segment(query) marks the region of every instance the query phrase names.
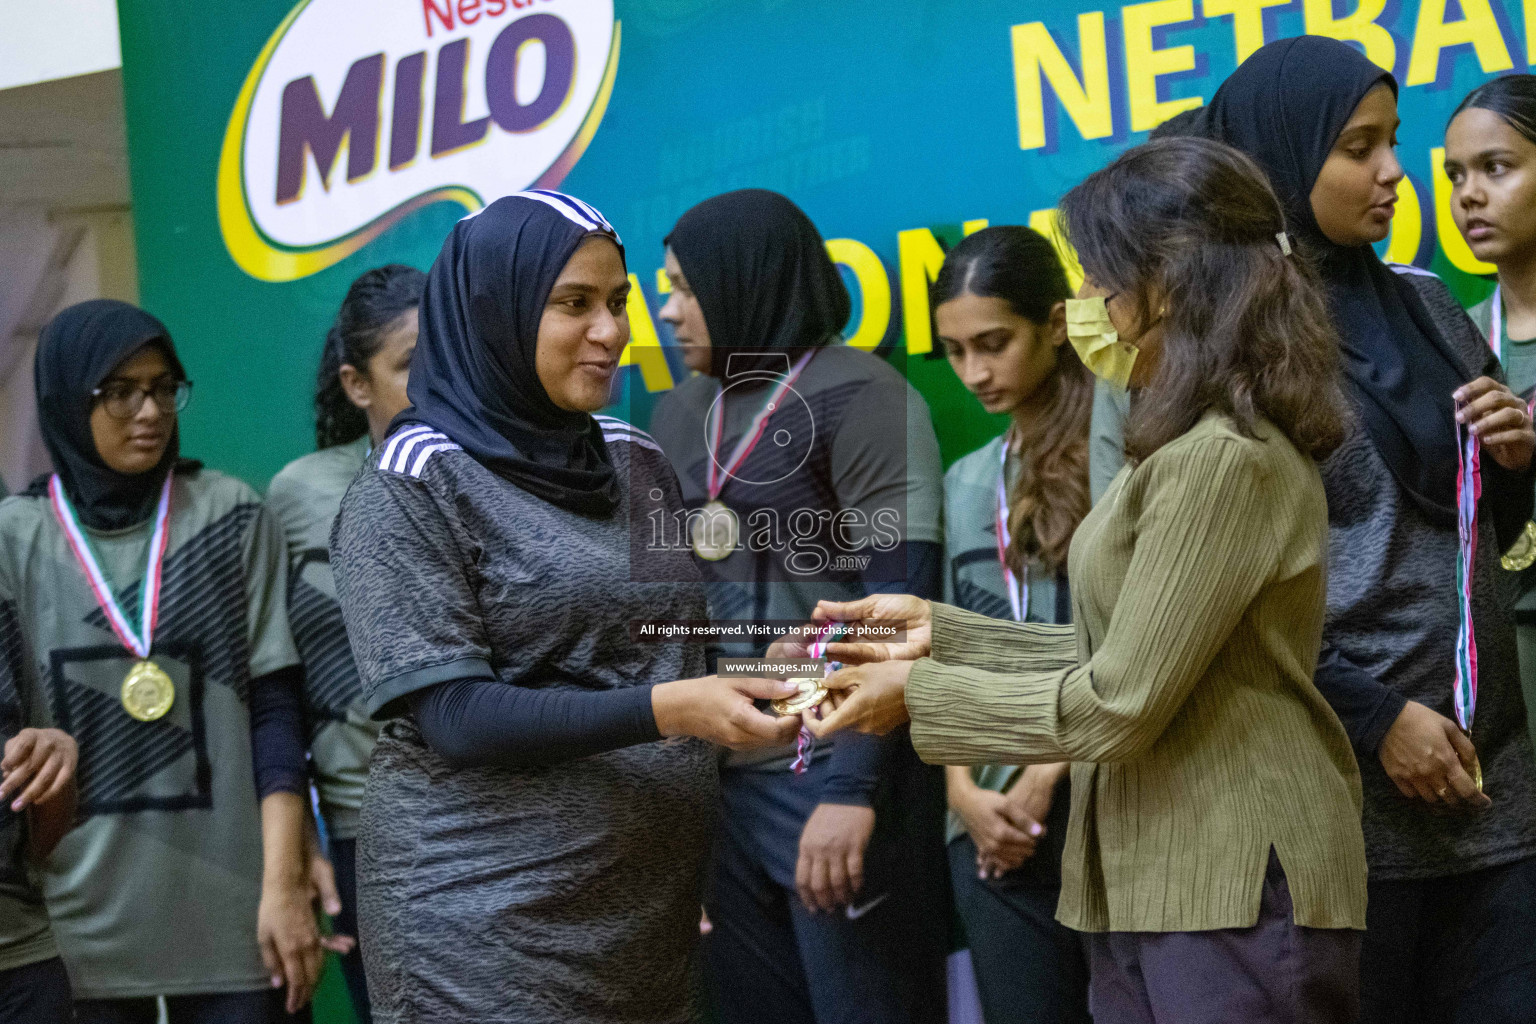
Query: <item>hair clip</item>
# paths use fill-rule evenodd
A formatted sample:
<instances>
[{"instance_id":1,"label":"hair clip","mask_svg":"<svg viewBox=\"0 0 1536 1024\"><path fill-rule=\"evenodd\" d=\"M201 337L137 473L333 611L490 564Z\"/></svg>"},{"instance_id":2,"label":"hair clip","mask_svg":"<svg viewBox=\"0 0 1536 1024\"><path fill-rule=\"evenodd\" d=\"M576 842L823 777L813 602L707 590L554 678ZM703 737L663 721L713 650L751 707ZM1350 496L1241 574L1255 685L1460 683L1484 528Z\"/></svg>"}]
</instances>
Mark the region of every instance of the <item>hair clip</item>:
<instances>
[{"instance_id":1,"label":"hair clip","mask_svg":"<svg viewBox=\"0 0 1536 1024\"><path fill-rule=\"evenodd\" d=\"M1284 230L1274 235L1284 257L1288 257L1292 255L1292 247L1288 235Z\"/></svg>"}]
</instances>

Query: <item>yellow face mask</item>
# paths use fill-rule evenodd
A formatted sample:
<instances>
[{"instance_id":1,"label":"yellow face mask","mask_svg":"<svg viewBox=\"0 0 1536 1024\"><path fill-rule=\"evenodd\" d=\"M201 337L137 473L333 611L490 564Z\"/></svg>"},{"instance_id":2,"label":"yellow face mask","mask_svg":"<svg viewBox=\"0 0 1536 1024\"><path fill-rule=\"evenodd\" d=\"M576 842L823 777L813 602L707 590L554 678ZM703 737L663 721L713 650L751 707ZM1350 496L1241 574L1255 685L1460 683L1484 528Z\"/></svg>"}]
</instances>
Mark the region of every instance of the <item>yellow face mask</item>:
<instances>
[{"instance_id":1,"label":"yellow face mask","mask_svg":"<svg viewBox=\"0 0 1536 1024\"><path fill-rule=\"evenodd\" d=\"M1121 341L1108 313L1105 297L1099 296L1087 299L1067 299L1065 305L1066 329L1068 338L1084 365L1098 377L1120 390L1127 389L1138 350L1132 343Z\"/></svg>"}]
</instances>

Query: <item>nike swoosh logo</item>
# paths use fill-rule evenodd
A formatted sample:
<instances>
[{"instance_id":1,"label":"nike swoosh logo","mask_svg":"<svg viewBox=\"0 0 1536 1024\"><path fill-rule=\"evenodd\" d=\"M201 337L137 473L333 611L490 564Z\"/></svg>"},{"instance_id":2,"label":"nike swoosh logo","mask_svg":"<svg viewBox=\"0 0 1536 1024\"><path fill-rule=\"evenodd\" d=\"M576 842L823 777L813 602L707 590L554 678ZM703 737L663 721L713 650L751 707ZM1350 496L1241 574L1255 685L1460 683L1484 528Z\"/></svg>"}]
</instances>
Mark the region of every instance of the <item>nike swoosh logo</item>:
<instances>
[{"instance_id":1,"label":"nike swoosh logo","mask_svg":"<svg viewBox=\"0 0 1536 1024\"><path fill-rule=\"evenodd\" d=\"M857 920L875 908L888 898L891 893L885 892L861 906L848 905L845 909L845 914L848 921Z\"/></svg>"}]
</instances>

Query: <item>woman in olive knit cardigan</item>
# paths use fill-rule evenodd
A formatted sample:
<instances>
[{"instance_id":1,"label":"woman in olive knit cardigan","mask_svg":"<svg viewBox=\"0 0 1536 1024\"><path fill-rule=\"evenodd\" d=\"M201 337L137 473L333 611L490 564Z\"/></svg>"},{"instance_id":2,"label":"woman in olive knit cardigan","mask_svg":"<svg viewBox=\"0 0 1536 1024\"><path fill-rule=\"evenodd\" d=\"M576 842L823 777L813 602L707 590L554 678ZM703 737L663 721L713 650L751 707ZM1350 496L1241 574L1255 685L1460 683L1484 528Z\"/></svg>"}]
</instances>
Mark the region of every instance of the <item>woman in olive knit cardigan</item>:
<instances>
[{"instance_id":1,"label":"woman in olive knit cardigan","mask_svg":"<svg viewBox=\"0 0 1536 1024\"><path fill-rule=\"evenodd\" d=\"M1074 626L1007 623L903 596L818 607L819 619L906 619L905 645L835 644L827 655L853 665L830 677L836 709L810 724L814 732L883 731L910 718L912 741L925 760L941 764L1072 762L1072 802L1058 920L1090 935L1092 1009L1097 1022L1351 1021L1358 1011L1359 934L1365 923L1366 870L1360 822L1361 781L1345 730L1311 682L1322 632L1326 593L1327 509L1317 463L1341 442L1345 426L1334 336L1315 274L1291 254L1278 201L1253 163L1233 149L1200 139L1166 139L1134 149L1075 188L1061 203L1068 231L1087 275L1072 333L1090 368L1104 369L1104 351L1135 356L1128 381L1138 389L1125 439L1129 462L1075 534L1069 564Z\"/></svg>"}]
</instances>

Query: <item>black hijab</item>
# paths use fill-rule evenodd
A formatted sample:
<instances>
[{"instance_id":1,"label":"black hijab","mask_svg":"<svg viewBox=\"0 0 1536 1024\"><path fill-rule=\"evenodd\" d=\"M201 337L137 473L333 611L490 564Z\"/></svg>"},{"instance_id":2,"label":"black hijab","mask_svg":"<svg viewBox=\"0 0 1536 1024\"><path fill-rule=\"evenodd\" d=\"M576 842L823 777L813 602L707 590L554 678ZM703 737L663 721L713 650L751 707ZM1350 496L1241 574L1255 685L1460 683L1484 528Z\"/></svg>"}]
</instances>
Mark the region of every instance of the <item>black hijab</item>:
<instances>
[{"instance_id":1,"label":"black hijab","mask_svg":"<svg viewBox=\"0 0 1536 1024\"><path fill-rule=\"evenodd\" d=\"M1329 294L1332 317L1341 342L1343 369L1368 433L1404 491L1435 523L1454 524L1457 447L1452 392L1467 381L1467 372L1440 334L1427 310L1410 285L1382 263L1370 246L1340 246L1325 238L1309 205L1312 188L1337 138L1365 95L1382 83L1397 91L1395 79L1346 43L1329 38L1304 36L1272 42L1251 55L1220 87L1204 115L1202 133L1244 151L1262 166L1285 208L1289 230L1317 260Z\"/></svg>"},{"instance_id":2,"label":"black hijab","mask_svg":"<svg viewBox=\"0 0 1536 1024\"><path fill-rule=\"evenodd\" d=\"M792 362L807 350L828 344L844 328L852 311L850 296L814 224L791 200L775 192L748 188L712 197L685 212L666 239L703 310L712 348L711 375L722 378L784 367L785 355Z\"/></svg>"},{"instance_id":3,"label":"black hijab","mask_svg":"<svg viewBox=\"0 0 1536 1024\"><path fill-rule=\"evenodd\" d=\"M35 392L41 431L54 468L82 524L100 530L122 530L151 518L167 473L178 464L180 427L174 428L165 451L156 467L138 475L121 474L107 466L98 453L89 424L95 400L90 392L104 382L116 367L149 343L160 346L175 376L186 379L167 329L156 317L130 304L104 298L75 304L58 313L41 332L34 362ZM29 486L28 494L46 493L46 475ZM182 468L193 469L198 464L188 462Z\"/></svg>"},{"instance_id":4,"label":"black hijab","mask_svg":"<svg viewBox=\"0 0 1536 1024\"><path fill-rule=\"evenodd\" d=\"M413 405L396 417L391 430L406 422L423 423L447 435L489 470L543 499L581 514L610 515L619 498L619 487L598 422L588 413L562 410L552 402L536 374L536 345L542 313L556 280L582 241L593 235L608 237L624 252L618 235L600 213L581 201L554 191L532 190L499 199L454 227L429 273L419 313L420 331L406 391Z\"/></svg>"}]
</instances>

